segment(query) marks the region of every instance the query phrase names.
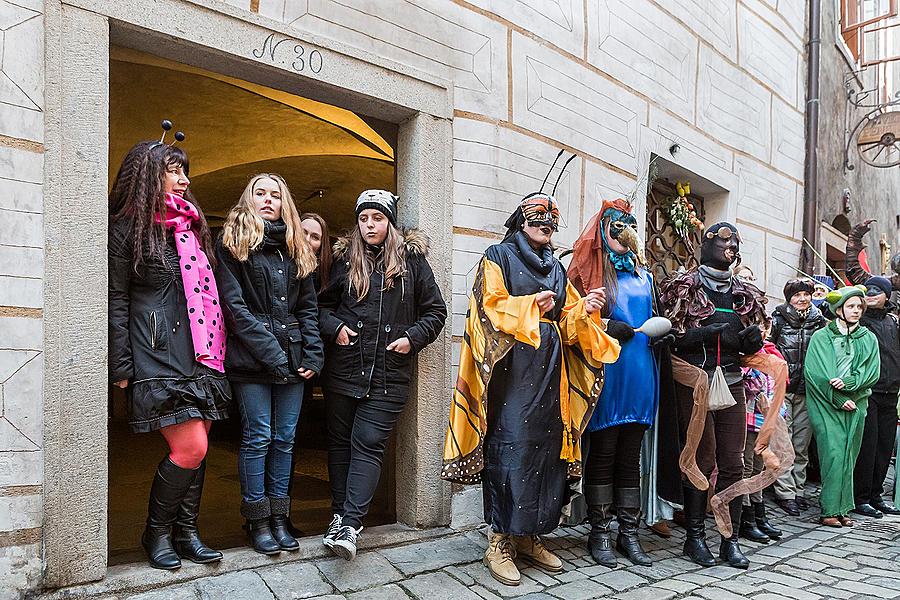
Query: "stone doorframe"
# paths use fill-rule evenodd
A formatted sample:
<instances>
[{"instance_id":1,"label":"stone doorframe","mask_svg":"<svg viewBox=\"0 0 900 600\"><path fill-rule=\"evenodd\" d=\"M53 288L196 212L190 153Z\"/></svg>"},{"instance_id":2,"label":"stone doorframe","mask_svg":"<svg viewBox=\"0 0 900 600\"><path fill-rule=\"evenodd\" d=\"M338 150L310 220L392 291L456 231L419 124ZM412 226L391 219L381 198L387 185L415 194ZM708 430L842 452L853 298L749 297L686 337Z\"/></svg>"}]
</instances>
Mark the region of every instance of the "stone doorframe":
<instances>
[{"instance_id":1,"label":"stone doorframe","mask_svg":"<svg viewBox=\"0 0 900 600\"><path fill-rule=\"evenodd\" d=\"M307 97L398 124L397 173L402 224L419 227L432 238L431 264L447 300L451 298L452 86L447 82L338 43L292 30L285 25L233 7L220 0L50 0L46 2L46 154L45 197L46 276L44 325L45 363L44 395L45 463L43 542L45 571L43 585L50 589L104 578L107 567L107 232L109 44L122 45ZM432 527L450 523L450 488L438 478L451 374L451 329L448 323L441 338L418 357L418 375L397 433L396 493L398 521L416 527ZM147 138L155 136L157 115L148 116ZM316 51L313 64L296 61L299 46L307 58Z\"/></svg>"}]
</instances>

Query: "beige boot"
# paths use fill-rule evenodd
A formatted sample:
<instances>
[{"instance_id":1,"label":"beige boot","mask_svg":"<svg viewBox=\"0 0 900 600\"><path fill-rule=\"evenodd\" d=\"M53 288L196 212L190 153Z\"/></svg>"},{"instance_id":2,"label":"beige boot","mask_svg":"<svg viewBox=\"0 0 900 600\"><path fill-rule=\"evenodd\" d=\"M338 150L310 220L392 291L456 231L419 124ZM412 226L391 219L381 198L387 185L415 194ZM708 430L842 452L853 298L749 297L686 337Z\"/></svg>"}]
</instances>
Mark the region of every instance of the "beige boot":
<instances>
[{"instance_id":1,"label":"beige boot","mask_svg":"<svg viewBox=\"0 0 900 600\"><path fill-rule=\"evenodd\" d=\"M510 536L491 531L489 537L489 546L485 553L483 562L495 579L506 585L515 586L520 584L521 576L514 562L514 551Z\"/></svg>"},{"instance_id":2,"label":"beige boot","mask_svg":"<svg viewBox=\"0 0 900 600\"><path fill-rule=\"evenodd\" d=\"M548 549L543 544L539 536L533 535L531 536L517 536L513 537L513 541L516 552L516 555L531 562L537 567L549 572L559 572L563 570L562 561Z\"/></svg>"}]
</instances>

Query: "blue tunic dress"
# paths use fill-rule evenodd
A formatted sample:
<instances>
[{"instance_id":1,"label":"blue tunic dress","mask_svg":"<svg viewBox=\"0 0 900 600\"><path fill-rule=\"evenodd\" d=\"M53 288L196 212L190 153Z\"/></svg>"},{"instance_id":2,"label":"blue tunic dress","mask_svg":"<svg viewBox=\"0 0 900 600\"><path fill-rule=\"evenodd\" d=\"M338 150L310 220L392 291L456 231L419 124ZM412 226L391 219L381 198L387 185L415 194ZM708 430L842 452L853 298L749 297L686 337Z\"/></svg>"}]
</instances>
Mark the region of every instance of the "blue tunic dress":
<instances>
[{"instance_id":1,"label":"blue tunic dress","mask_svg":"<svg viewBox=\"0 0 900 600\"><path fill-rule=\"evenodd\" d=\"M585 431L591 432L618 425L630 423L652 424L656 415L659 383L659 375L655 357L649 345L649 339L644 333L636 333L632 339L622 345L621 353L616 363L605 365L605 383L596 408ZM626 323L635 328L639 327L653 315L653 304L652 277L646 270L638 269L633 273L617 270L618 288L615 307L609 317Z\"/></svg>"}]
</instances>

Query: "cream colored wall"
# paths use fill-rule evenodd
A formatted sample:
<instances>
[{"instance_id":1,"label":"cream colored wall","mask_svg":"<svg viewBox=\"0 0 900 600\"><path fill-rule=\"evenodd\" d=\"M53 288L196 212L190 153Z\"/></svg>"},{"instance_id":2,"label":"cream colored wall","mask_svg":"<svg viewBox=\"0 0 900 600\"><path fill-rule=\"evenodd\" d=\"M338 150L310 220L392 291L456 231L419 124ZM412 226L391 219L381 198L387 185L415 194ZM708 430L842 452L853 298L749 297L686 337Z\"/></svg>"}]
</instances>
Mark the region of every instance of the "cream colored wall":
<instances>
[{"instance_id":1,"label":"cream colored wall","mask_svg":"<svg viewBox=\"0 0 900 600\"><path fill-rule=\"evenodd\" d=\"M44 208L42 183L44 179L44 25L42 0L0 1L0 144L0 598L5 588L24 588L34 584L40 573L43 465L43 438L42 395L43 363Z\"/></svg>"},{"instance_id":2,"label":"cream colored wall","mask_svg":"<svg viewBox=\"0 0 900 600\"><path fill-rule=\"evenodd\" d=\"M557 191L565 223L555 240L569 246L603 199L632 192L645 175L650 153L655 152L709 181L727 185L719 213L737 220L744 236L743 258L772 297L777 297L791 271L773 259L796 264L801 238L804 141L805 62L803 56L806 4L798 0L455 0L374 2L365 0L227 0L226 4L287 24L301 35L320 35L454 81L454 242L453 333L461 336L472 268L483 250L501 235L503 222L523 195L537 188L559 148L577 153ZM674 159L666 150L675 141L682 149Z\"/></svg>"}]
</instances>

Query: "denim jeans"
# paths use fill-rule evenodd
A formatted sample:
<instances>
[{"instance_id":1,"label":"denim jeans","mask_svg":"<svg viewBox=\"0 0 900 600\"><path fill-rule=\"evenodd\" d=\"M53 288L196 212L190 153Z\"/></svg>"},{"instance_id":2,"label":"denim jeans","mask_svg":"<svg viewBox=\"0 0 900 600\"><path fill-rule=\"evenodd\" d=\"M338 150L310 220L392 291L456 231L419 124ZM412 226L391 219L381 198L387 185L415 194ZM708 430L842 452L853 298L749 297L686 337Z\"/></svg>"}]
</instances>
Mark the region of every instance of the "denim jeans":
<instances>
[{"instance_id":1,"label":"denim jeans","mask_svg":"<svg viewBox=\"0 0 900 600\"><path fill-rule=\"evenodd\" d=\"M281 385L233 382L232 388L240 408L242 428L242 435L239 453L239 473L242 497L245 502L254 502L269 497L287 497L289 484L292 474L292 450L303 397L303 383Z\"/></svg>"}]
</instances>

